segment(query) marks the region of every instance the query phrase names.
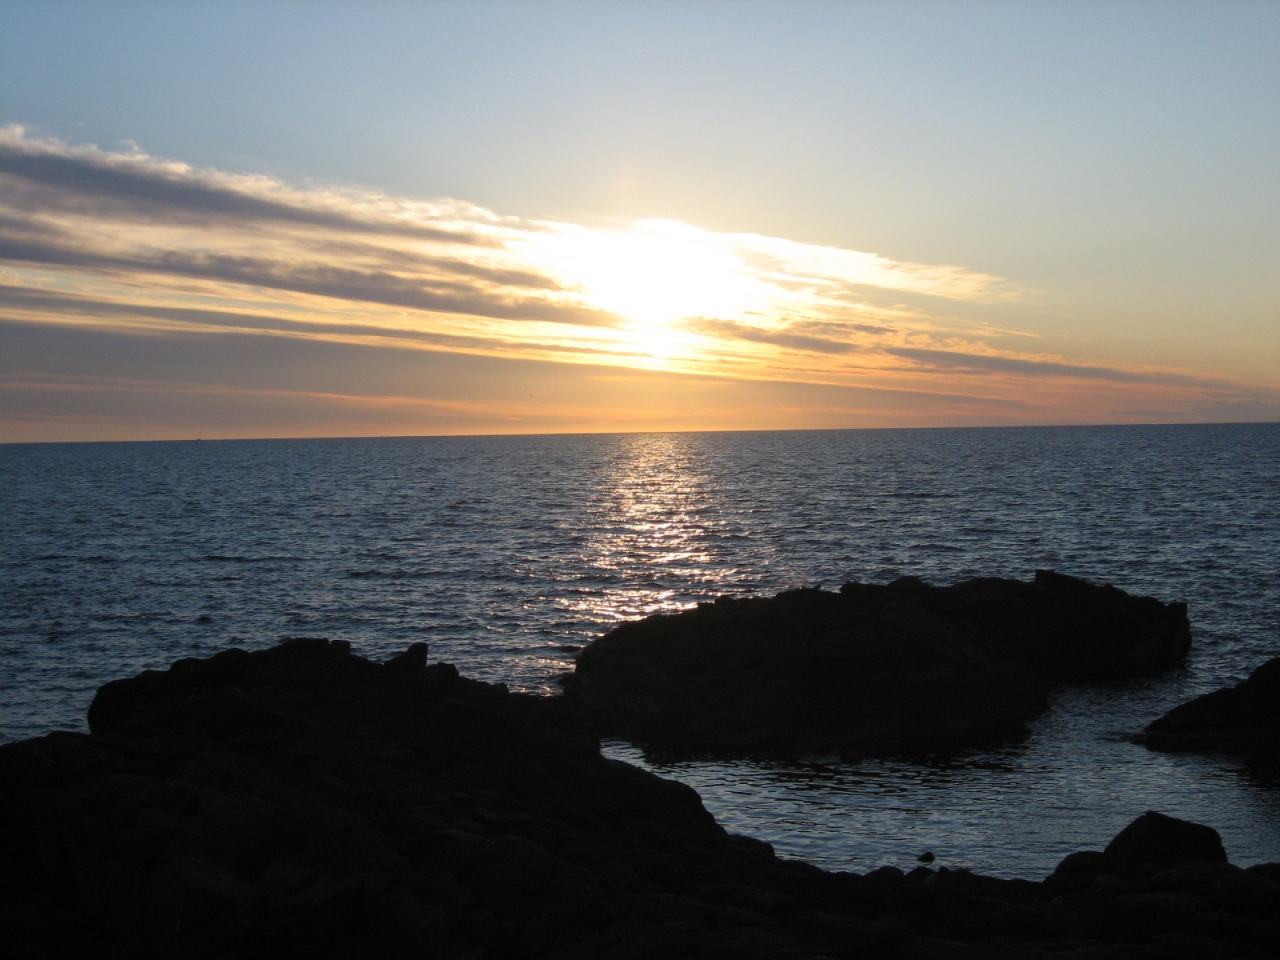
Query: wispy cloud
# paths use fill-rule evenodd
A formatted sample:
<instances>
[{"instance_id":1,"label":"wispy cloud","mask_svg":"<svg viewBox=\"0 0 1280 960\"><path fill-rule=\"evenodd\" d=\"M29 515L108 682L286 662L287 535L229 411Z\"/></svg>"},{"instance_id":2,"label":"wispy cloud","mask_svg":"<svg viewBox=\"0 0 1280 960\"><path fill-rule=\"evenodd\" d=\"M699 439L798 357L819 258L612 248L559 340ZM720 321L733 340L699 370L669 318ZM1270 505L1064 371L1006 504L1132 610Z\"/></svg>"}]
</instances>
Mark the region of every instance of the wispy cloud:
<instances>
[{"instance_id":1,"label":"wispy cloud","mask_svg":"<svg viewBox=\"0 0 1280 960\"><path fill-rule=\"evenodd\" d=\"M1129 383L1146 383L1181 386L1225 385L1224 381L1164 371L1147 371L1067 363L1053 360L956 351L902 347L886 348L886 353L916 361L924 368L939 371L961 370L997 374L1014 374L1033 377L1063 377L1104 380Z\"/></svg>"},{"instance_id":2,"label":"wispy cloud","mask_svg":"<svg viewBox=\"0 0 1280 960\"><path fill-rule=\"evenodd\" d=\"M5 186L0 218L0 260L121 275L196 279L437 313L603 327L704 315L758 327L762 336L776 331L775 314L781 307L815 320L850 309L849 290L862 286L962 298L994 295L1007 286L997 279L955 268L896 263L881 257L746 234L717 234L685 224L651 220L624 230L601 231L560 223L522 221L456 201L421 203L365 192L294 188L265 177L228 174L152 157L140 151L116 152L29 137L20 126L0 129L0 182Z\"/></svg>"},{"instance_id":3,"label":"wispy cloud","mask_svg":"<svg viewBox=\"0 0 1280 960\"><path fill-rule=\"evenodd\" d=\"M0 129L0 172L9 177L7 205L31 213L107 217L143 223L208 225L216 222L286 224L324 228L338 231L394 235L454 243L489 245L496 242L472 226L477 214L486 219L481 209L462 204L427 204L403 202L375 194L292 189L270 178L196 169L184 163L156 159L137 149L125 153L104 151L95 146L72 146L59 141L29 138L20 126L10 125Z\"/></svg>"},{"instance_id":4,"label":"wispy cloud","mask_svg":"<svg viewBox=\"0 0 1280 960\"><path fill-rule=\"evenodd\" d=\"M957 318L998 313L1030 295L1013 281L958 266L900 262L875 254L744 233L718 233L674 221L650 220L609 229L508 217L456 199L425 202L366 191L290 185L272 178L197 168L136 150L112 151L31 136L19 126L0 127L0 307L9 321L153 334L248 335L486 356L665 371L749 382L782 382L927 396L938 390L978 406L1003 403L1008 410L1069 404L1085 383L1098 404L1267 405L1276 398L1192 372L1100 363L1008 349L1009 324Z\"/></svg>"},{"instance_id":5,"label":"wispy cloud","mask_svg":"<svg viewBox=\"0 0 1280 960\"><path fill-rule=\"evenodd\" d=\"M799 332L790 326L772 330L726 320L701 319L687 322L684 328L710 336L773 345L792 350L824 354L846 354L859 348L852 342Z\"/></svg>"}]
</instances>

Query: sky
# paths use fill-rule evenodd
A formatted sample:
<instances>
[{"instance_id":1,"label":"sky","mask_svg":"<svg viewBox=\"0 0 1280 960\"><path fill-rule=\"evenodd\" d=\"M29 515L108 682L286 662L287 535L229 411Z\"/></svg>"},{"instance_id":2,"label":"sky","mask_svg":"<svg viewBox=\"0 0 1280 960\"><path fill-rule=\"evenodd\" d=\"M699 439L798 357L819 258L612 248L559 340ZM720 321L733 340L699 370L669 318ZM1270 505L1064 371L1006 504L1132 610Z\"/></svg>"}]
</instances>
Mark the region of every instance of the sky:
<instances>
[{"instance_id":1,"label":"sky","mask_svg":"<svg viewBox=\"0 0 1280 960\"><path fill-rule=\"evenodd\" d=\"M1280 4L1264 2L793 2L113 3L0 3L0 442L42 441L1280 420Z\"/></svg>"}]
</instances>

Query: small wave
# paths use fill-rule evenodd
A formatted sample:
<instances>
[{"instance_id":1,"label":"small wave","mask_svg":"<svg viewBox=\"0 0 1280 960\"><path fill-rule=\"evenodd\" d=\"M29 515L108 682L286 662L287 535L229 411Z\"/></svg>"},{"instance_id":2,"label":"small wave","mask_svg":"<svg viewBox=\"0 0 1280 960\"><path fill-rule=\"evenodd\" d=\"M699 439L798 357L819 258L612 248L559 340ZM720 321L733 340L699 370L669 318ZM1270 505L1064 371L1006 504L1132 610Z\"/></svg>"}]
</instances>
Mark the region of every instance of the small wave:
<instances>
[{"instance_id":1,"label":"small wave","mask_svg":"<svg viewBox=\"0 0 1280 960\"><path fill-rule=\"evenodd\" d=\"M249 557L237 555L206 554L206 555L190 558L196 562L233 563L260 563L280 561L291 561L299 559L294 557L278 556Z\"/></svg>"},{"instance_id":2,"label":"small wave","mask_svg":"<svg viewBox=\"0 0 1280 960\"><path fill-rule=\"evenodd\" d=\"M440 579L457 578L458 571L430 569L396 569L384 570L376 569L371 569L347 571L346 577L350 579L382 579L394 581L407 580Z\"/></svg>"}]
</instances>

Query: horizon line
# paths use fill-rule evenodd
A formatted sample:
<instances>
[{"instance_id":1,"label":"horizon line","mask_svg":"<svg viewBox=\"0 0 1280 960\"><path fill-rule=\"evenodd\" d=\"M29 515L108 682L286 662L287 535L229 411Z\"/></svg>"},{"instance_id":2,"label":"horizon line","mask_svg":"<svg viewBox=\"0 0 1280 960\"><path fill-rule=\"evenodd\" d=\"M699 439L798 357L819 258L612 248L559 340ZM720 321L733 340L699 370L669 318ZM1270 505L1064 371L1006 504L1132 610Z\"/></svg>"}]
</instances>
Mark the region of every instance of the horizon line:
<instances>
[{"instance_id":1,"label":"horizon line","mask_svg":"<svg viewBox=\"0 0 1280 960\"><path fill-rule=\"evenodd\" d=\"M1165 421L1110 423L1071 423L904 426L834 427L756 429L688 430L593 430L544 432L501 433L386 434L258 437L188 437L153 439L50 440L0 441L0 447L48 445L199 443L288 442L349 440L400 440L615 436L798 433L1007 430L1173 427L1280 426L1280 420L1240 421Z\"/></svg>"}]
</instances>

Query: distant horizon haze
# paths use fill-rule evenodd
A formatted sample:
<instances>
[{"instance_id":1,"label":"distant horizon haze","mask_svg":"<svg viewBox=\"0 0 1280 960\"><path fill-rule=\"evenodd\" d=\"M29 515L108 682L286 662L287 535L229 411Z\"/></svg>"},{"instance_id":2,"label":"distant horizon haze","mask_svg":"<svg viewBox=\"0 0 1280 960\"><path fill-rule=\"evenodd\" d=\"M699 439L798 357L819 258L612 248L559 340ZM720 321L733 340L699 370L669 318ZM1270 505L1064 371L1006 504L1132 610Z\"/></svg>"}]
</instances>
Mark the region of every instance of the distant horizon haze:
<instances>
[{"instance_id":1,"label":"distant horizon haze","mask_svg":"<svg viewBox=\"0 0 1280 960\"><path fill-rule=\"evenodd\" d=\"M734 434L818 433L918 431L973 431L1105 429L1112 428L1177 427L1272 426L1280 423L1273 421L1168 422L1019 424L1002 426L971 425L949 426L817 427L803 427L776 429L757 428L690 430L644 430L628 431L590 430L555 432L398 434L285 436L179 436L148 439L120 439L0 441L0 445L57 444L184 443L287 442L360 440L481 440L490 439L602 437L619 436L665 436Z\"/></svg>"}]
</instances>

